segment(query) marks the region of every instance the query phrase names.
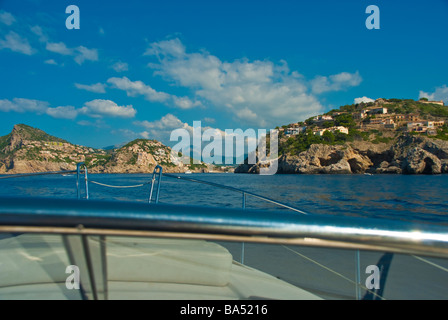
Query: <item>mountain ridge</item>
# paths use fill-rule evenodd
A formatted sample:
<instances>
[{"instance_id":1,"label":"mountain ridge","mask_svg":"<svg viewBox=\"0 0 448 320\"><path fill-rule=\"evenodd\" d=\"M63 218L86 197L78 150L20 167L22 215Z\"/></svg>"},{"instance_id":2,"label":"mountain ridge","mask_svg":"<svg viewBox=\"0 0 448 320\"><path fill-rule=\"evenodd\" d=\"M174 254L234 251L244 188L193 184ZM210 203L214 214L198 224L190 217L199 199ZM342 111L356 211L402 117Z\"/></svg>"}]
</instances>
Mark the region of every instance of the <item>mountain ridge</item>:
<instances>
[{"instance_id":1,"label":"mountain ridge","mask_svg":"<svg viewBox=\"0 0 448 320\"><path fill-rule=\"evenodd\" d=\"M75 170L77 163L84 162L91 173L151 173L158 164L162 165L165 172L205 171L207 167L203 164L195 165L185 165L171 155L171 148L156 140L142 139L135 139L118 148L110 150L97 149L73 144L63 139L50 135L39 129L23 124L16 124L10 133L0 138L0 174L12 174L36 172Z\"/></svg>"}]
</instances>

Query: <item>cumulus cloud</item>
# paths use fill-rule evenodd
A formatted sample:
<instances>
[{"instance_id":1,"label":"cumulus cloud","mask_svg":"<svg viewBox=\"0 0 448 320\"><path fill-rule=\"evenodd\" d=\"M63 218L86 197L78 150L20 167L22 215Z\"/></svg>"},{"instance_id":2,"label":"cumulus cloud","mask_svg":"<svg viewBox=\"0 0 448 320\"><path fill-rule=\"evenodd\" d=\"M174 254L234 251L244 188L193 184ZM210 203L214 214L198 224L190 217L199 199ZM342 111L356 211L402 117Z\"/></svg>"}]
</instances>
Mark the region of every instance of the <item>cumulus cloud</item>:
<instances>
[{"instance_id":1,"label":"cumulus cloud","mask_svg":"<svg viewBox=\"0 0 448 320\"><path fill-rule=\"evenodd\" d=\"M142 127L145 131L139 132L140 136L146 139L155 139L162 142L167 145L171 145L173 144L170 140L171 132L177 129L185 129L192 133L193 128L186 123L182 122L179 118L171 114L167 114L158 120L152 121L143 120L145 121L134 121L133 124L138 127Z\"/></svg>"},{"instance_id":2,"label":"cumulus cloud","mask_svg":"<svg viewBox=\"0 0 448 320\"><path fill-rule=\"evenodd\" d=\"M45 64L54 65L58 65L58 63L53 59L49 59L44 61Z\"/></svg>"},{"instance_id":3,"label":"cumulus cloud","mask_svg":"<svg viewBox=\"0 0 448 320\"><path fill-rule=\"evenodd\" d=\"M76 108L72 106L58 106L60 107L52 108L48 108L45 113L55 118L64 119L74 119L76 118L78 114L78 110L74 109Z\"/></svg>"},{"instance_id":4,"label":"cumulus cloud","mask_svg":"<svg viewBox=\"0 0 448 320\"><path fill-rule=\"evenodd\" d=\"M448 89L447 85L442 85L444 86L438 87L436 88L434 92L430 93L422 91L419 92L419 98L426 98L431 101L438 101L443 100L446 105L448 105Z\"/></svg>"},{"instance_id":5,"label":"cumulus cloud","mask_svg":"<svg viewBox=\"0 0 448 320\"><path fill-rule=\"evenodd\" d=\"M73 56L76 63L80 65L84 63L84 61L98 61L98 49L90 49L83 46L79 46L75 48L68 48L65 43L61 42L46 42L46 48L48 51L68 56Z\"/></svg>"},{"instance_id":6,"label":"cumulus cloud","mask_svg":"<svg viewBox=\"0 0 448 320\"><path fill-rule=\"evenodd\" d=\"M191 89L198 98L211 104L218 108L224 108L232 113L245 124L251 124L263 126L275 126L306 118L321 111L323 107L315 96L309 93L308 85L297 72L290 72L286 62L275 64L269 61L250 61L246 59L241 59L230 62L226 62L205 51L189 53L179 39L172 39L151 44L144 54L156 58L158 62L147 64L153 69L155 74L161 76L178 85ZM344 81L337 76L337 81Z\"/></svg>"},{"instance_id":7,"label":"cumulus cloud","mask_svg":"<svg viewBox=\"0 0 448 320\"><path fill-rule=\"evenodd\" d=\"M86 116L99 119L105 117L132 118L136 115L136 111L132 105L120 106L110 100L106 100L98 99L86 102L82 108L76 108L72 106L67 106L49 107L49 103L45 101L20 98L14 98L12 101L7 99L0 100L0 112L16 112L21 113L28 112L38 114L46 114L54 118L69 119L74 119L79 115L86 115Z\"/></svg>"},{"instance_id":8,"label":"cumulus cloud","mask_svg":"<svg viewBox=\"0 0 448 320\"><path fill-rule=\"evenodd\" d=\"M186 97L182 97L172 96L173 101L174 105L180 108L181 109L190 109L195 107L202 106L202 103L199 101L192 101L190 98Z\"/></svg>"},{"instance_id":9,"label":"cumulus cloud","mask_svg":"<svg viewBox=\"0 0 448 320\"><path fill-rule=\"evenodd\" d=\"M374 102L376 100L367 97L365 96L362 97L353 99L355 104L364 103Z\"/></svg>"},{"instance_id":10,"label":"cumulus cloud","mask_svg":"<svg viewBox=\"0 0 448 320\"><path fill-rule=\"evenodd\" d=\"M256 148L260 133L253 129L248 129L244 131L240 129L235 130L231 129L224 131L218 128L214 128L209 126L204 126L200 122L201 142L200 146L195 144L193 140L193 132L197 133L199 129L198 123L187 124L172 114L167 114L158 120L152 121L135 121L133 125L142 127L146 129L138 134L145 139L155 139L161 141L165 144L175 147L176 151L180 151L185 155L210 163L214 161L221 164L225 155L227 161L234 161L235 157L241 164L248 152L253 152ZM185 129L188 135L181 134L181 140L170 140L178 138L179 132L173 132L178 129ZM171 133L175 133L172 138Z\"/></svg>"},{"instance_id":11,"label":"cumulus cloud","mask_svg":"<svg viewBox=\"0 0 448 320\"><path fill-rule=\"evenodd\" d=\"M193 101L187 97L178 97L164 92L160 92L155 90L151 86L147 85L141 81L131 81L129 78L125 77L120 78L116 77L112 77L106 81L112 85L112 88L114 88L126 91L127 95L132 97L139 96L139 95L144 96L146 100L153 102L160 102L165 104L169 106L174 106L178 108L185 109L189 109L203 105L198 101Z\"/></svg>"},{"instance_id":12,"label":"cumulus cloud","mask_svg":"<svg viewBox=\"0 0 448 320\"><path fill-rule=\"evenodd\" d=\"M36 25L36 26L31 27L30 29L33 33L39 37L39 39L38 37L39 42L45 43L49 40L47 35L46 35L41 27Z\"/></svg>"},{"instance_id":13,"label":"cumulus cloud","mask_svg":"<svg viewBox=\"0 0 448 320\"><path fill-rule=\"evenodd\" d=\"M16 20L14 16L10 13L5 11L1 11L0 14L0 23L2 23L8 26L12 25Z\"/></svg>"},{"instance_id":14,"label":"cumulus cloud","mask_svg":"<svg viewBox=\"0 0 448 320\"><path fill-rule=\"evenodd\" d=\"M113 89L114 88L126 91L127 95L133 97L140 95L144 96L146 100L154 102L161 102L165 101L169 99L169 95L165 93L156 91L150 86L145 84L141 81L132 81L126 77L119 78L115 77L111 77L106 81L111 84Z\"/></svg>"},{"instance_id":15,"label":"cumulus cloud","mask_svg":"<svg viewBox=\"0 0 448 320\"><path fill-rule=\"evenodd\" d=\"M90 49L83 46L78 46L80 47L75 48L75 54L74 61L80 65L86 60L91 61L98 61L98 50L96 49Z\"/></svg>"},{"instance_id":16,"label":"cumulus cloud","mask_svg":"<svg viewBox=\"0 0 448 320\"><path fill-rule=\"evenodd\" d=\"M10 31L5 37L4 39L0 39L0 49L8 49L12 51L17 52L28 55L31 55L35 53L35 51L31 46L26 38L21 37L20 35L13 31Z\"/></svg>"},{"instance_id":17,"label":"cumulus cloud","mask_svg":"<svg viewBox=\"0 0 448 320\"><path fill-rule=\"evenodd\" d=\"M10 112L10 111L22 113L26 112L30 112L34 113L41 114L45 113L48 108L49 104L48 102L37 100L28 99L20 98L15 98L11 101L7 99L0 100L0 111L5 112Z\"/></svg>"},{"instance_id":18,"label":"cumulus cloud","mask_svg":"<svg viewBox=\"0 0 448 320\"><path fill-rule=\"evenodd\" d=\"M112 68L117 72L121 72L128 71L128 64L124 62L119 61L117 62L116 63L112 65Z\"/></svg>"},{"instance_id":19,"label":"cumulus cloud","mask_svg":"<svg viewBox=\"0 0 448 320\"><path fill-rule=\"evenodd\" d=\"M85 103L83 107L78 112L89 116L95 118L100 118L105 116L110 117L128 118L132 118L136 115L136 111L132 105L122 106L117 105L116 103L110 100L96 99Z\"/></svg>"},{"instance_id":20,"label":"cumulus cloud","mask_svg":"<svg viewBox=\"0 0 448 320\"><path fill-rule=\"evenodd\" d=\"M169 130L169 131L181 128L187 129L189 130L193 128L186 123L184 123L179 119L175 116L171 114L168 114L164 116L159 120L153 121L151 122L146 120L142 121L135 121L134 124L140 126L141 126L147 129L164 130Z\"/></svg>"},{"instance_id":21,"label":"cumulus cloud","mask_svg":"<svg viewBox=\"0 0 448 320\"><path fill-rule=\"evenodd\" d=\"M50 116L55 118L72 119L76 118L78 111L72 106L62 106L54 108L49 108L49 103L45 101L29 99L19 98L15 98L11 101L6 99L0 101L0 111L5 112L9 112L11 111L21 113L28 112L38 114L46 114Z\"/></svg>"},{"instance_id":22,"label":"cumulus cloud","mask_svg":"<svg viewBox=\"0 0 448 320\"><path fill-rule=\"evenodd\" d=\"M105 84L99 83L94 84L90 85L87 85L75 83L76 88L96 93L105 93Z\"/></svg>"},{"instance_id":23,"label":"cumulus cloud","mask_svg":"<svg viewBox=\"0 0 448 320\"><path fill-rule=\"evenodd\" d=\"M184 122L174 115L172 114L167 114L160 119L153 121L134 121L133 124L139 127L143 127L146 131L141 132L140 135L145 138L149 138L158 140L168 145L171 145L178 142L169 141L171 134L174 130L181 129L186 129L192 138L193 130L193 122L190 126L188 123ZM206 126L201 126L201 130L203 133L207 129L209 133L211 132L225 136L225 132L219 129Z\"/></svg>"},{"instance_id":24,"label":"cumulus cloud","mask_svg":"<svg viewBox=\"0 0 448 320\"><path fill-rule=\"evenodd\" d=\"M328 76L318 76L314 78L311 82L312 92L316 94L320 94L325 92L345 90L351 87L358 86L362 82L362 78L357 70L357 73L352 73L344 72L337 74Z\"/></svg>"},{"instance_id":25,"label":"cumulus cloud","mask_svg":"<svg viewBox=\"0 0 448 320\"><path fill-rule=\"evenodd\" d=\"M46 45L46 49L49 51L63 55L72 55L73 53L73 49L69 49L63 42L55 43L48 42Z\"/></svg>"}]
</instances>

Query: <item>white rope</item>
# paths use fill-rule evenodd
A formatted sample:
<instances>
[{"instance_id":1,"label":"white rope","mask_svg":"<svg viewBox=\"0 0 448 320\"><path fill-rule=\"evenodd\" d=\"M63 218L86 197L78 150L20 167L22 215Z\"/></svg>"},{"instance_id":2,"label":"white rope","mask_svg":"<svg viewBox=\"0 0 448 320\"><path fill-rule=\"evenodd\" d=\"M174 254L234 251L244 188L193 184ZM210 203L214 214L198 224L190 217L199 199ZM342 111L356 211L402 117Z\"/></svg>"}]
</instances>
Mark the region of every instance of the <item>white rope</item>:
<instances>
[{"instance_id":1,"label":"white rope","mask_svg":"<svg viewBox=\"0 0 448 320\"><path fill-rule=\"evenodd\" d=\"M90 182L99 185L112 188L132 188L141 187L147 184L149 183L140 184L138 185L124 186L116 186L105 184L90 180L87 180Z\"/></svg>"}]
</instances>

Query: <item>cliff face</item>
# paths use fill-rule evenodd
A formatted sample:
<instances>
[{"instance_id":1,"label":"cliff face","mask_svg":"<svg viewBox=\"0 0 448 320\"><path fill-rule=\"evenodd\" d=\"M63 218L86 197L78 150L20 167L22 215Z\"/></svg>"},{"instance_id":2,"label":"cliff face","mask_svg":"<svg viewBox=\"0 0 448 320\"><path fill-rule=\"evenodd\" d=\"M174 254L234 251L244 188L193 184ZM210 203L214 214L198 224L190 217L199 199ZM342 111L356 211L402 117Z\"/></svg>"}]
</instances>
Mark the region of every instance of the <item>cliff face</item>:
<instances>
[{"instance_id":1,"label":"cliff face","mask_svg":"<svg viewBox=\"0 0 448 320\"><path fill-rule=\"evenodd\" d=\"M138 139L131 142L113 152L109 161L105 165L94 167L92 172L115 173L152 173L156 165L160 164L165 172L183 172L188 169L171 155L171 149L160 142L153 140Z\"/></svg>"},{"instance_id":2,"label":"cliff face","mask_svg":"<svg viewBox=\"0 0 448 320\"><path fill-rule=\"evenodd\" d=\"M0 174L5 173L11 174L37 172L72 170L76 170L76 163L85 162L90 172L97 173L151 173L157 164L162 165L165 172L185 172L188 168L171 156L171 149L158 141L142 139L135 140L120 148L108 151L75 145L63 140L45 133L44 131L21 124L14 126L11 133L0 138Z\"/></svg>"},{"instance_id":3,"label":"cliff face","mask_svg":"<svg viewBox=\"0 0 448 320\"><path fill-rule=\"evenodd\" d=\"M0 173L21 173L65 170L72 170L76 169L76 162L84 161L86 154L95 154L94 150L90 148L77 146L73 145L62 139L49 135L41 130L21 124L14 126L11 133L6 136L0 138Z\"/></svg>"},{"instance_id":4,"label":"cliff face","mask_svg":"<svg viewBox=\"0 0 448 320\"><path fill-rule=\"evenodd\" d=\"M433 174L448 173L448 142L420 136L401 136L393 143L383 143L377 144L363 141L334 146L319 144L312 145L309 149L297 155L282 155L278 160L278 173L283 174L350 174L373 173L414 174ZM260 164L251 165L242 164L234 172L239 173L258 173Z\"/></svg>"}]
</instances>

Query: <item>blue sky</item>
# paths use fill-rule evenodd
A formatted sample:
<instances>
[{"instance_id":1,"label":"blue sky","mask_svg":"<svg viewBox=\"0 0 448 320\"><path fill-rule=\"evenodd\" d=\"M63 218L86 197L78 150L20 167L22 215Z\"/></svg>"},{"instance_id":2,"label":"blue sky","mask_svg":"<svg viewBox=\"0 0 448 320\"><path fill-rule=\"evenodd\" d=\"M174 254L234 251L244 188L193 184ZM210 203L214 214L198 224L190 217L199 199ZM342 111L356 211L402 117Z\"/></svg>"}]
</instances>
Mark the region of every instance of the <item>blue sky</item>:
<instances>
[{"instance_id":1,"label":"blue sky","mask_svg":"<svg viewBox=\"0 0 448 320\"><path fill-rule=\"evenodd\" d=\"M0 135L9 134L14 124L25 123L74 143L98 148L121 143L137 138L157 139L169 145L176 144L169 141L170 131L179 128L191 128L194 121L201 121L204 128L228 129L271 128L303 120L362 98L406 98L417 99L423 96L448 102L448 40L448 0L408 1L389 0L317 1L280 0L272 1L233 0L195 1L124 1L0 0ZM380 10L380 30L368 30L364 24L368 16L365 12L368 5L377 5ZM65 23L68 15L65 11L68 5L77 5L80 11L80 29L67 29Z\"/></svg>"}]
</instances>

